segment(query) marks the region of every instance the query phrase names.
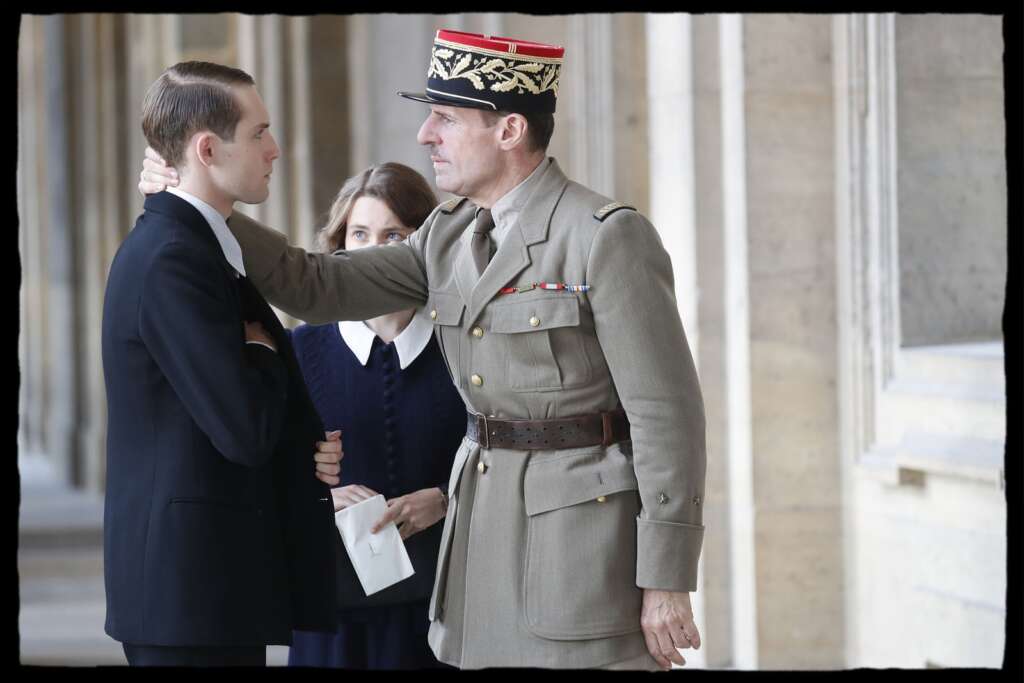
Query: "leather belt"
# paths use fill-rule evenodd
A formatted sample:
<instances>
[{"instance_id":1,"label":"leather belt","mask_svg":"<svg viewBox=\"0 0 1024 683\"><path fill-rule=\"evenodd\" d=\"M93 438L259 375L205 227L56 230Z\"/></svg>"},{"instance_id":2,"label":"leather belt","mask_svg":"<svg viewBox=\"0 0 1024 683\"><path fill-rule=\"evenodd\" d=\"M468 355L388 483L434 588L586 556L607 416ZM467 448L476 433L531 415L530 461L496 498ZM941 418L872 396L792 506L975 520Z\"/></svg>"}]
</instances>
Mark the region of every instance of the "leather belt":
<instances>
[{"instance_id":1,"label":"leather belt","mask_svg":"<svg viewBox=\"0 0 1024 683\"><path fill-rule=\"evenodd\" d=\"M602 445L607 446L630 438L630 426L624 410L609 411L578 416L540 420L504 420L467 412L468 419L466 436L486 448L499 448L519 450L553 450Z\"/></svg>"}]
</instances>

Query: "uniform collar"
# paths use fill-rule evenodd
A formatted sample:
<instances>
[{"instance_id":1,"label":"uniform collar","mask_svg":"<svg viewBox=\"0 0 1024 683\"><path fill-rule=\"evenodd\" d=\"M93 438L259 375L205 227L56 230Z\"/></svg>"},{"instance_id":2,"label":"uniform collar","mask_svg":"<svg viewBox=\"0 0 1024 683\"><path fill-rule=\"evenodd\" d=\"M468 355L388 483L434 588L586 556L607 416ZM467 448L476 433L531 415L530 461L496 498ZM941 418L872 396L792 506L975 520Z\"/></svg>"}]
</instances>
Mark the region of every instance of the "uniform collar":
<instances>
[{"instance_id":1,"label":"uniform collar","mask_svg":"<svg viewBox=\"0 0 1024 683\"><path fill-rule=\"evenodd\" d=\"M539 162L537 166L525 179L495 202L491 209L491 214L496 227L503 228L513 222L518 215L522 206L529 197L532 189L536 184L550 162L552 158L546 157Z\"/></svg>"},{"instance_id":2,"label":"uniform collar","mask_svg":"<svg viewBox=\"0 0 1024 683\"><path fill-rule=\"evenodd\" d=\"M196 208L206 220L222 250L225 258L238 274L245 276L241 246L227 226L225 218L215 209L206 202L191 194L175 187L167 187L166 191L184 200Z\"/></svg>"},{"instance_id":3,"label":"uniform collar","mask_svg":"<svg viewBox=\"0 0 1024 683\"><path fill-rule=\"evenodd\" d=\"M426 317L422 309L418 309L409 324L393 341L399 360L400 369L404 369L414 361L427 346L433 331L433 325ZM363 366L367 364L376 334L362 321L339 321L338 328L344 342Z\"/></svg>"}]
</instances>

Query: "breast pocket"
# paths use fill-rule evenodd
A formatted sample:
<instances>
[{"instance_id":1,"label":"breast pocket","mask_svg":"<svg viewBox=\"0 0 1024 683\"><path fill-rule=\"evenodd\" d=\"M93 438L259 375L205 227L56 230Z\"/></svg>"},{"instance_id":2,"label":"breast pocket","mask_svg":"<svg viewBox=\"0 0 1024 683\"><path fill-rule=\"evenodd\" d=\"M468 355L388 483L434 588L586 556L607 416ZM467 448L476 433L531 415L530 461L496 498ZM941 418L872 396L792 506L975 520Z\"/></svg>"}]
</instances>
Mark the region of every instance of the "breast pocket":
<instances>
[{"instance_id":1,"label":"breast pocket","mask_svg":"<svg viewBox=\"0 0 1024 683\"><path fill-rule=\"evenodd\" d=\"M432 322L435 326L435 334L453 384L458 387L464 386L461 380L460 361L462 334L461 324L465 306L460 296L453 293L431 290L428 297L427 310Z\"/></svg>"},{"instance_id":2,"label":"breast pocket","mask_svg":"<svg viewBox=\"0 0 1024 683\"><path fill-rule=\"evenodd\" d=\"M637 481L631 463L618 447L604 449L597 447L562 454L557 458L538 463L532 462L526 471L524 486L525 507L528 519L524 572L524 616L527 626L535 635L552 640L576 640L615 636L638 631L642 592L636 585L636 519L640 509Z\"/></svg>"},{"instance_id":3,"label":"breast pocket","mask_svg":"<svg viewBox=\"0 0 1024 683\"><path fill-rule=\"evenodd\" d=\"M550 391L582 385L591 379L591 367L581 339L579 302L574 295L552 295L544 291L542 296L526 300L518 300L492 304L491 332L503 335L506 345L506 379L508 387L515 391Z\"/></svg>"}]
</instances>

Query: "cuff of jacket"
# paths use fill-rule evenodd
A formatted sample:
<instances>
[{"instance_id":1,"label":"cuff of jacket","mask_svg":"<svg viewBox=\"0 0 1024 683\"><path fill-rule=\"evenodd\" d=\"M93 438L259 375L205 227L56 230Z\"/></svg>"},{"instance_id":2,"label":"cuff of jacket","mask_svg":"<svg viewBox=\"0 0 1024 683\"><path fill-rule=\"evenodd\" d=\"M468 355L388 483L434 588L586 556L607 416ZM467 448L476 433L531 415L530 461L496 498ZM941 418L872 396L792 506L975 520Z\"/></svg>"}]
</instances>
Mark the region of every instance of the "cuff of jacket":
<instances>
[{"instance_id":1,"label":"cuff of jacket","mask_svg":"<svg viewBox=\"0 0 1024 683\"><path fill-rule=\"evenodd\" d=\"M704 531L704 526L637 518L637 556L636 585L641 588L686 592L697 591L697 569Z\"/></svg>"}]
</instances>

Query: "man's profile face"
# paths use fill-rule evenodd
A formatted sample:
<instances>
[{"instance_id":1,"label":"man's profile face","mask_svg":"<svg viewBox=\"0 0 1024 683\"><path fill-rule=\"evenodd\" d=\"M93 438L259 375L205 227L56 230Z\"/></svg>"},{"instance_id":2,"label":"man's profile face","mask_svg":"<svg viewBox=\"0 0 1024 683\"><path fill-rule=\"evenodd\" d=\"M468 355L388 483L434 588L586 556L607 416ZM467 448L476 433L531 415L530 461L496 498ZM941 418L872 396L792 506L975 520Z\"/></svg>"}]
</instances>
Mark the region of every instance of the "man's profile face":
<instances>
[{"instance_id":1,"label":"man's profile face","mask_svg":"<svg viewBox=\"0 0 1024 683\"><path fill-rule=\"evenodd\" d=\"M500 150L497 145L495 125L489 125L481 112L475 109L438 105L431 105L430 113L417 134L417 142L430 146L430 156L434 169L437 188L461 196L474 196L487 186L499 173L501 166Z\"/></svg>"},{"instance_id":2,"label":"man's profile face","mask_svg":"<svg viewBox=\"0 0 1024 683\"><path fill-rule=\"evenodd\" d=\"M266 200L269 195L269 185L273 162L281 153L269 130L270 118L255 86L236 86L231 88L243 114L236 127L233 142L220 140L215 155L215 162L211 167L211 176L221 189L236 201L252 204L257 204Z\"/></svg>"}]
</instances>

